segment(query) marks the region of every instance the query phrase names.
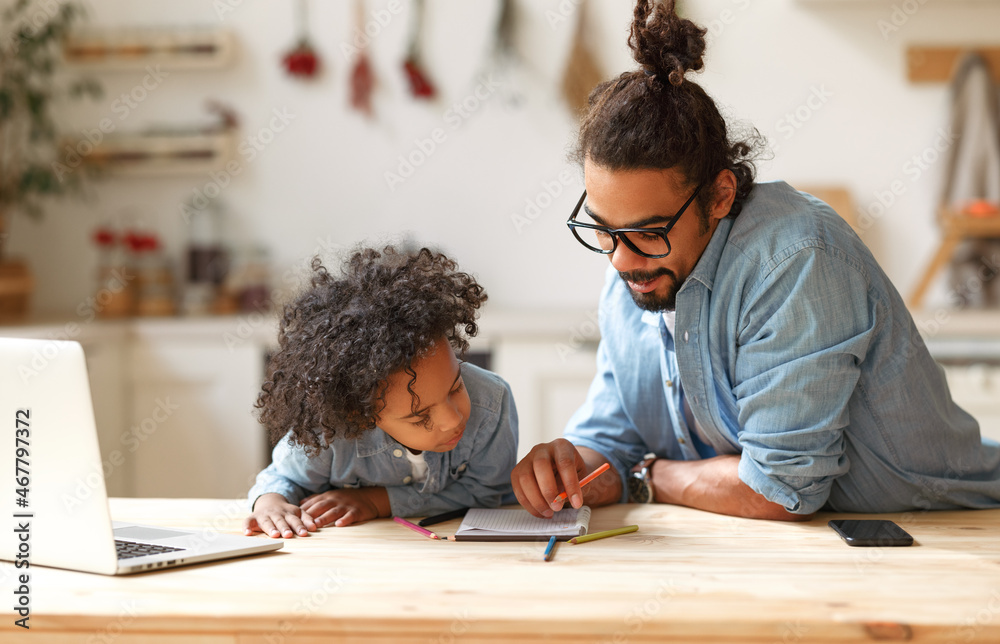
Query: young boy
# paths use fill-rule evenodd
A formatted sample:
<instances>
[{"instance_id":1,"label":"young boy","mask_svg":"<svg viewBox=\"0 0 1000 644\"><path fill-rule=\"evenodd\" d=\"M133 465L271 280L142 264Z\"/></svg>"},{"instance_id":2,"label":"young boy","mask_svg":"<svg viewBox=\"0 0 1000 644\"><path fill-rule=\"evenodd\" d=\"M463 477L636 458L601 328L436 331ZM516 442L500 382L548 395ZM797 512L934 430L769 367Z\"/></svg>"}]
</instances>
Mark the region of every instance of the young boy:
<instances>
[{"instance_id":1,"label":"young boy","mask_svg":"<svg viewBox=\"0 0 1000 644\"><path fill-rule=\"evenodd\" d=\"M517 452L517 416L509 386L495 374L458 360L477 331L476 313L487 298L484 289L449 258L424 248L412 255L390 248L357 250L344 264L342 277L334 277L314 258L311 286L285 309L279 332L279 348L269 361L268 376L257 402L259 417L276 443L270 465L260 473L249 495L252 512L243 524L247 535L260 531L274 538L304 536L326 525L345 526L381 517L426 515L463 507L494 507L513 500L510 476Z\"/></svg>"}]
</instances>

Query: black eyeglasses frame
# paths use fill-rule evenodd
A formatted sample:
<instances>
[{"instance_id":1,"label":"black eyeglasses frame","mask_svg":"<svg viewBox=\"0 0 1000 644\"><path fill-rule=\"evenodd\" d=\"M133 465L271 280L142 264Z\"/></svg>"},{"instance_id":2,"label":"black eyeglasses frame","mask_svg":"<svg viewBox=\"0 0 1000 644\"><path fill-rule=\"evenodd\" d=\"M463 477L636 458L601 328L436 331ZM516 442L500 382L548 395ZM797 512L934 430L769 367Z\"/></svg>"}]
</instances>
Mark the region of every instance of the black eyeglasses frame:
<instances>
[{"instance_id":1,"label":"black eyeglasses frame","mask_svg":"<svg viewBox=\"0 0 1000 644\"><path fill-rule=\"evenodd\" d=\"M619 239L634 253L644 258L657 259L668 256L673 249L667 235L700 192L703 186L699 185L688 199L666 225L661 227L612 229L606 226L584 223L575 220L586 199L587 193L585 189L583 193L566 223L577 240L586 248L597 253L607 255L614 253L617 248ZM622 233L656 234L662 238L667 248L667 252L662 254L649 254L642 251ZM584 228L608 234L612 240L612 245L610 249L596 248L583 240L576 228Z\"/></svg>"}]
</instances>

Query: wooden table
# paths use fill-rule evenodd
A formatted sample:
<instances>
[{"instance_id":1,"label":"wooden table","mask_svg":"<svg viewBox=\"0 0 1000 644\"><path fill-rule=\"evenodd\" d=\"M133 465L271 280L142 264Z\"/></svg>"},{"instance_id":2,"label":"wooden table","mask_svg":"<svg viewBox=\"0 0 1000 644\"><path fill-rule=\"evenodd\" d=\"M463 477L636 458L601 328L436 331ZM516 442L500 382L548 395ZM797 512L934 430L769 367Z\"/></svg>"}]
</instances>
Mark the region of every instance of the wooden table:
<instances>
[{"instance_id":1,"label":"wooden table","mask_svg":"<svg viewBox=\"0 0 1000 644\"><path fill-rule=\"evenodd\" d=\"M1000 510L885 515L915 536L916 545L906 548L851 548L825 525L831 514L803 524L738 519L672 506L619 505L594 511L592 531L639 523L637 533L580 545L558 544L553 562L542 562L543 543L433 542L386 519L351 528L325 529L311 537L288 540L283 550L263 555L124 577L111 577L36 567L32 569L30 634L13 626L12 564L0 563L0 641L117 644L182 642L281 644L331 642L505 643L742 642L792 643L873 641L1000 642ZM111 499L114 518L181 528L210 529L238 533L246 508L241 500ZM451 534L459 520L436 526L441 534Z\"/></svg>"}]
</instances>

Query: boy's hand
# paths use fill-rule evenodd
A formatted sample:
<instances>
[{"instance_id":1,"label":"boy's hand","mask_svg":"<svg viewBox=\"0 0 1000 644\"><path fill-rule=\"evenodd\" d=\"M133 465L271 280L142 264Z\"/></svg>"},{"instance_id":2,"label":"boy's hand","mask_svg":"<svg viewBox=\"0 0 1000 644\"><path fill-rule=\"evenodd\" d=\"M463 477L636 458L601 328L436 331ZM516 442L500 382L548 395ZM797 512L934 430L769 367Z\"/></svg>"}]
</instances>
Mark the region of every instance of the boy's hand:
<instances>
[{"instance_id":1,"label":"boy's hand","mask_svg":"<svg viewBox=\"0 0 1000 644\"><path fill-rule=\"evenodd\" d=\"M306 513L302 508L288 502L281 494L269 493L260 496L255 503L253 511L249 517L244 521L244 532L248 536L261 531L272 538L291 538L297 534L304 537L319 527L310 514Z\"/></svg>"},{"instance_id":2,"label":"boy's hand","mask_svg":"<svg viewBox=\"0 0 1000 644\"><path fill-rule=\"evenodd\" d=\"M301 503L301 510L315 518L315 525L319 527L331 524L338 527L346 526L382 517L387 517L391 514L388 495L384 487L365 487L354 489L336 489L306 497Z\"/></svg>"}]
</instances>

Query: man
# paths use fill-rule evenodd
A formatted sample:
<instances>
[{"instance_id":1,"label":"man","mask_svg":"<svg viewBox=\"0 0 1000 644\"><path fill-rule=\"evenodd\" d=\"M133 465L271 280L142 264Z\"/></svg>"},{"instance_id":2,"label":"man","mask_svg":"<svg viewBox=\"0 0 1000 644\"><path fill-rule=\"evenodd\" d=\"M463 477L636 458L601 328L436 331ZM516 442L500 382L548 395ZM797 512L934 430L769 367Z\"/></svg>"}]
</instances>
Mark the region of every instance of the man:
<instances>
[{"instance_id":1,"label":"man","mask_svg":"<svg viewBox=\"0 0 1000 644\"><path fill-rule=\"evenodd\" d=\"M585 403L571 420L562 439L536 446L512 471L512 484L521 504L537 516L549 516L563 504L551 502L563 488L574 507L623 501L672 503L743 517L796 520L820 510L867 512L1000 506L1000 446L983 444L976 421L952 402L943 373L930 356L900 296L862 242L826 204L783 183L755 184L752 161L755 139L733 142L713 100L683 74L701 68L705 31L676 16L672 6L638 0L630 43L641 68L595 88L581 126L578 154L584 168L586 190L568 224L581 245L609 257L611 264L601 298L598 372ZM578 479L607 461L614 470L581 490Z\"/></svg>"}]
</instances>

